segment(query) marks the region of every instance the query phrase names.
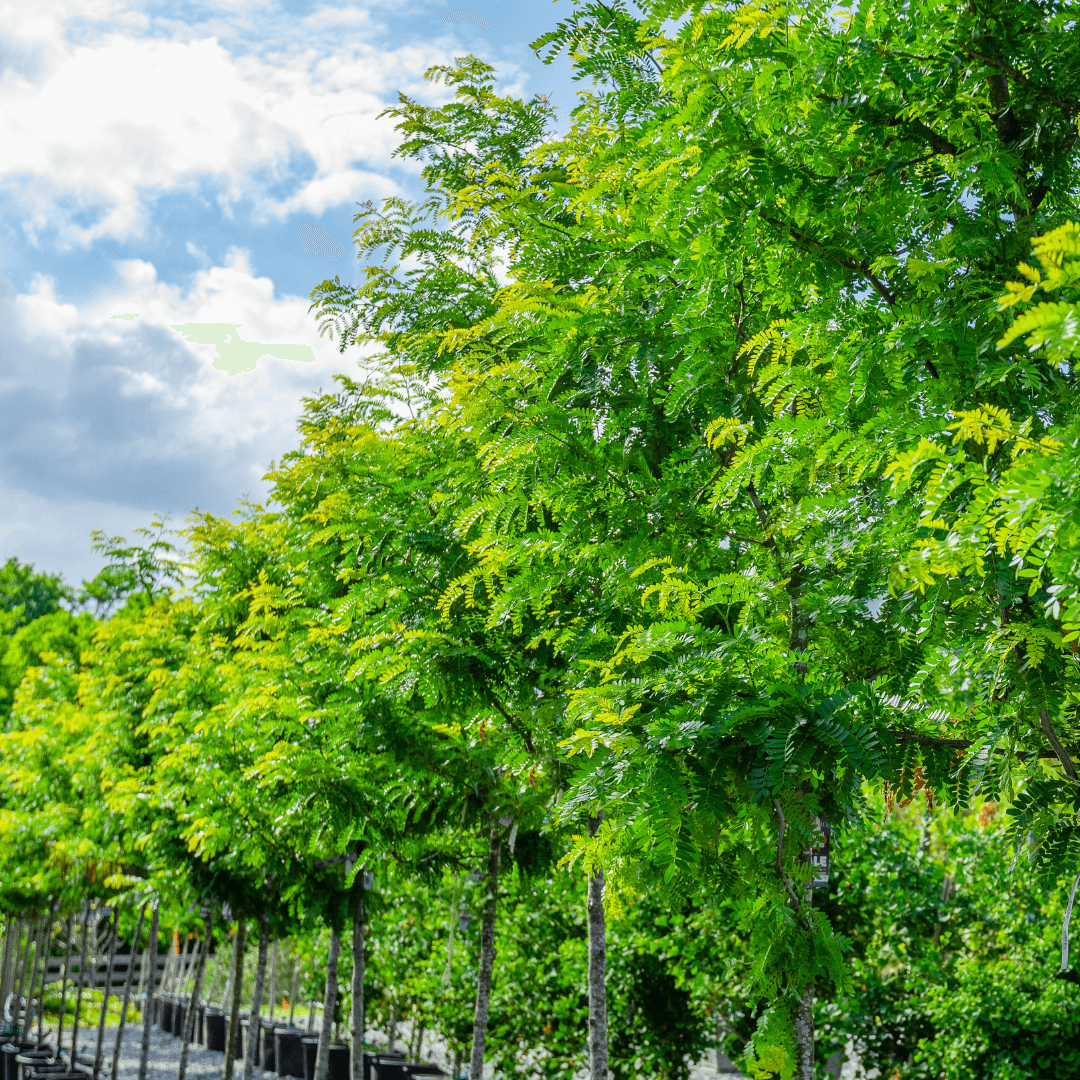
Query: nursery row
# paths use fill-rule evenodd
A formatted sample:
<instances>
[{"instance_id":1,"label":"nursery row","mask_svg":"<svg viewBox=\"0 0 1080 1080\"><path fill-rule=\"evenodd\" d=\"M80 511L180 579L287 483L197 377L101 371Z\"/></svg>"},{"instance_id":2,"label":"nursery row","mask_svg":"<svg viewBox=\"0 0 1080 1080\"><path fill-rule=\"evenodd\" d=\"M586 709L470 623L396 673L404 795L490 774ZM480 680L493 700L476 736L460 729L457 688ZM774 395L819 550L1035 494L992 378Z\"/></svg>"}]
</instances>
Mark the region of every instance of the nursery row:
<instances>
[{"instance_id":1,"label":"nursery row","mask_svg":"<svg viewBox=\"0 0 1080 1080\"><path fill-rule=\"evenodd\" d=\"M268 472L269 498L224 518L196 510L176 534L161 520L129 540L96 534L106 568L80 591L13 561L5 568L0 749L0 911L26 929L109 907L109 942L196 942L193 977L231 941L230 1025L260 1016L276 942L287 942L302 999L322 1005L312 1078L326 1080L339 1033L358 1080L366 1032L407 1026L414 1059L427 1031L449 1072L599 1080L682 1076L709 1049L731 1055L753 1076L811 1079L838 1053L895 1078L1013 1078L1074 1074L1080 1059L1072 922L1080 865L1076 756L1080 743L1080 425L1075 366L1080 350L1080 40L1070 2L870 0L858 5L584 1L533 46L548 61L564 54L588 88L565 123L547 101L498 93L495 70L471 56L429 71L431 86L388 109L426 196L362 205L354 221L360 285L325 280L311 292L318 327L358 358L358 376L305 401L295 448Z\"/></svg>"}]
</instances>

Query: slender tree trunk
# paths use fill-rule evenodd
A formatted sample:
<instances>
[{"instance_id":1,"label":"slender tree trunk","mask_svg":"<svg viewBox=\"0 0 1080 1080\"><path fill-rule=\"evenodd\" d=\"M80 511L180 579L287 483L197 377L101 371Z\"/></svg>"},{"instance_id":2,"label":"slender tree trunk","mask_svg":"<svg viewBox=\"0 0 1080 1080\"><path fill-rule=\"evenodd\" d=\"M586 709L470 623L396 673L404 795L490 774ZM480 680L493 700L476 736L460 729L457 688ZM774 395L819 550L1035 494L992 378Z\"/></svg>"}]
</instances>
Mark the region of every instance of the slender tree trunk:
<instances>
[{"instance_id":1,"label":"slender tree trunk","mask_svg":"<svg viewBox=\"0 0 1080 1080\"><path fill-rule=\"evenodd\" d=\"M796 1048L796 1067L795 1080L814 1080L815 1048L815 1035L813 1015L814 991L814 984L812 979L802 990L798 997L793 1025ZM808 884L804 891L802 907L808 921L813 899L813 887Z\"/></svg>"},{"instance_id":2,"label":"slender tree trunk","mask_svg":"<svg viewBox=\"0 0 1080 1080\"><path fill-rule=\"evenodd\" d=\"M470 1059L469 1080L482 1080L493 969L496 956L495 941L495 926L498 892L498 880L501 851L501 837L497 826L493 826L490 836L487 869L487 892L482 925L480 961L474 1015L473 1036Z\"/></svg>"},{"instance_id":3,"label":"slender tree trunk","mask_svg":"<svg viewBox=\"0 0 1080 1080\"><path fill-rule=\"evenodd\" d=\"M9 973L13 952L12 945L16 930L22 926L13 916L9 916L6 923L5 929L3 954L0 963L0 1009L2 1009L7 1000L9 979ZM0 1014L0 1022L4 1018Z\"/></svg>"},{"instance_id":4,"label":"slender tree trunk","mask_svg":"<svg viewBox=\"0 0 1080 1080\"><path fill-rule=\"evenodd\" d=\"M265 911L260 920L260 931L257 962L251 1010L249 1016L249 1045L244 1056L243 1080L251 1080L254 1062L259 1050L259 1043L261 1038L260 1023L261 1009L266 971L269 942L269 919Z\"/></svg>"},{"instance_id":5,"label":"slender tree trunk","mask_svg":"<svg viewBox=\"0 0 1080 1080\"><path fill-rule=\"evenodd\" d=\"M32 999L40 958L40 949L41 939L44 929L43 920L37 920L34 925L33 940L33 963L29 980L23 977L23 994L24 1006L21 1020L20 1033L21 1041L27 1041L32 1024Z\"/></svg>"},{"instance_id":6,"label":"slender tree trunk","mask_svg":"<svg viewBox=\"0 0 1080 1080\"><path fill-rule=\"evenodd\" d=\"M98 1080L103 1058L103 1042L105 1025L110 994L110 986L113 973L118 937L118 930L120 913L118 905L114 913L113 924L109 944L109 949L101 1009L98 1028L93 1071L93 1080Z\"/></svg>"},{"instance_id":7,"label":"slender tree trunk","mask_svg":"<svg viewBox=\"0 0 1080 1080\"><path fill-rule=\"evenodd\" d=\"M77 985L75 1015L73 1020L72 1031L71 1065L73 1066L77 1063L78 1046L77 1042L81 1016L81 1002L84 988L88 948L89 926L92 915L88 905L84 913L79 956L79 977Z\"/></svg>"},{"instance_id":8,"label":"slender tree trunk","mask_svg":"<svg viewBox=\"0 0 1080 1080\"><path fill-rule=\"evenodd\" d=\"M61 975L61 993L57 1039L57 1055L59 1061L62 1057L62 1040L65 1017L67 986L70 976L71 962L74 931L73 919L69 916L66 921L66 944L64 965Z\"/></svg>"},{"instance_id":9,"label":"slender tree trunk","mask_svg":"<svg viewBox=\"0 0 1080 1080\"><path fill-rule=\"evenodd\" d=\"M323 1021L319 1037L314 1076L314 1080L326 1080L329 1060L329 1045L332 1037L333 1019L336 1006L337 990L337 972L341 938L335 929L331 928L326 973L326 985L324 998Z\"/></svg>"},{"instance_id":10,"label":"slender tree trunk","mask_svg":"<svg viewBox=\"0 0 1080 1080\"><path fill-rule=\"evenodd\" d=\"M299 976L299 965L294 957L293 971L289 995L289 1017L288 1022L290 1027L293 1027L296 1001L296 997L298 992Z\"/></svg>"},{"instance_id":11,"label":"slender tree trunk","mask_svg":"<svg viewBox=\"0 0 1080 1080\"><path fill-rule=\"evenodd\" d=\"M147 1080L148 1064L156 991L156 984L159 937L159 919L160 913L159 904L155 903L153 910L147 950L144 954L143 967L150 963L150 970L145 997L143 1001L143 1025L138 1080Z\"/></svg>"},{"instance_id":12,"label":"slender tree trunk","mask_svg":"<svg viewBox=\"0 0 1080 1080\"><path fill-rule=\"evenodd\" d=\"M244 957L246 941L246 919L239 917L232 951L230 977L231 981L231 999L229 1003L229 1020L222 1080L232 1080L234 1068L236 1041L240 1031L240 1015Z\"/></svg>"},{"instance_id":13,"label":"slender tree trunk","mask_svg":"<svg viewBox=\"0 0 1080 1080\"><path fill-rule=\"evenodd\" d=\"M44 941L43 954L42 973L38 1003L38 1025L37 1042L39 1046L43 1043L44 997L48 974L49 959L53 935L53 929L58 903L54 901L50 906Z\"/></svg>"},{"instance_id":14,"label":"slender tree trunk","mask_svg":"<svg viewBox=\"0 0 1080 1080\"><path fill-rule=\"evenodd\" d=\"M214 957L214 968L212 980L206 995L206 999L207 1005L211 1005L216 998L223 964L222 959L221 950L215 950ZM224 947L224 940L222 944Z\"/></svg>"},{"instance_id":15,"label":"slender tree trunk","mask_svg":"<svg viewBox=\"0 0 1080 1080\"><path fill-rule=\"evenodd\" d=\"M268 1018L272 1023L274 1016L274 1012L276 1001L276 995L277 983L276 976L278 949L278 942L275 941L271 948L269 966L269 974L268 978L269 988L267 997L268 1005Z\"/></svg>"},{"instance_id":16,"label":"slender tree trunk","mask_svg":"<svg viewBox=\"0 0 1080 1080\"><path fill-rule=\"evenodd\" d=\"M365 1029L364 974L365 962L365 937L363 893L362 889L363 871L361 870L358 881L353 884L352 966L351 995L351 1026L352 1048L350 1062L350 1080L363 1080L363 1053Z\"/></svg>"},{"instance_id":17,"label":"slender tree trunk","mask_svg":"<svg viewBox=\"0 0 1080 1080\"><path fill-rule=\"evenodd\" d=\"M196 1016L206 964L213 933L213 913L212 908L206 918L204 943L198 954L194 973L192 990L185 1016L178 1073L178 1080L185 1080L190 1045L196 1028Z\"/></svg>"},{"instance_id":18,"label":"slender tree trunk","mask_svg":"<svg viewBox=\"0 0 1080 1080\"><path fill-rule=\"evenodd\" d=\"M111 1080L117 1080L118 1066L126 1022L126 1018L130 997L138 948L147 905L143 904L140 910L132 941L122 1000L120 1016L113 1056L111 1072Z\"/></svg>"},{"instance_id":19,"label":"slender tree trunk","mask_svg":"<svg viewBox=\"0 0 1080 1080\"><path fill-rule=\"evenodd\" d=\"M15 996L14 1001L15 1013L13 1018L15 1022L17 1030L21 1032L23 1017L21 1010L23 1001L28 967L36 933L36 922L27 920L25 924L27 940L18 969L18 975L14 991Z\"/></svg>"},{"instance_id":20,"label":"slender tree trunk","mask_svg":"<svg viewBox=\"0 0 1080 1080\"><path fill-rule=\"evenodd\" d=\"M177 980L174 992L178 998L182 995L184 986L186 985L195 956L197 941L194 934L189 934L183 948L178 966Z\"/></svg>"},{"instance_id":21,"label":"slender tree trunk","mask_svg":"<svg viewBox=\"0 0 1080 1080\"><path fill-rule=\"evenodd\" d=\"M588 971L590 1080L608 1080L608 1059L606 973L606 925L604 905L605 876L602 867L597 866L589 877L587 897L588 945L589 950ZM601 810L596 817L589 817L588 832L590 837L595 837L603 817Z\"/></svg>"}]
</instances>

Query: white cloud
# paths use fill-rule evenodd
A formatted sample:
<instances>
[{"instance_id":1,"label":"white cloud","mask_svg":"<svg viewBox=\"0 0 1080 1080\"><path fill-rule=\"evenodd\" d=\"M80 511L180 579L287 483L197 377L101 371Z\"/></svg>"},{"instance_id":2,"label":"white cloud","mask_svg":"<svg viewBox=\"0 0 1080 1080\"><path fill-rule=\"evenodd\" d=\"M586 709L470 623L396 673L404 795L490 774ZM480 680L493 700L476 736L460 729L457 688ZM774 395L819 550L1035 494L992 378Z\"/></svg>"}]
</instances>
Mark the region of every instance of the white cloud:
<instances>
[{"instance_id":1,"label":"white cloud","mask_svg":"<svg viewBox=\"0 0 1080 1080\"><path fill-rule=\"evenodd\" d=\"M333 342L319 336L305 297L275 297L273 281L253 274L247 252L233 249L225 263L198 272L186 289L162 282L149 262L125 259L118 266L125 285L115 294L85 307L59 302L51 279L38 275L30 292L0 299L0 412L6 419L0 434L0 498L6 509L0 528L4 552L65 567L88 567L88 528L115 529L115 522L145 522L155 512L171 511L179 521L194 507L227 513L243 493L261 499L267 490L261 478L274 460L298 443L296 429L301 397L332 388L335 372L358 374L358 353L343 357ZM299 364L263 356L255 370L231 378L213 367L214 348L188 344L169 323L237 322L246 341L307 344L315 351L315 363ZM57 537L56 522L69 505L75 514ZM113 320L116 312L140 315L137 319Z\"/></svg>"},{"instance_id":2,"label":"white cloud","mask_svg":"<svg viewBox=\"0 0 1080 1080\"><path fill-rule=\"evenodd\" d=\"M252 201L256 218L280 219L299 211L315 213L353 199L391 194L397 185L376 170L388 168L397 139L392 119L377 116L399 88L428 99L442 92L421 79L424 69L449 57L442 47L403 46L386 51L354 38L329 55L320 49L234 56L215 36L191 40L167 40L113 31L85 45L51 44L43 78L36 82L10 72L0 86L0 139L5 147L0 172L29 214L22 227L33 244L49 229L56 229L61 245L86 246L103 237L121 239L141 233L147 223L149 202L156 194L191 188L208 176L218 185L221 207L230 213L239 202ZM98 207L89 224L76 219L75 208ZM294 189L283 197L270 193L283 180ZM38 36L52 23L23 23Z\"/></svg>"}]
</instances>

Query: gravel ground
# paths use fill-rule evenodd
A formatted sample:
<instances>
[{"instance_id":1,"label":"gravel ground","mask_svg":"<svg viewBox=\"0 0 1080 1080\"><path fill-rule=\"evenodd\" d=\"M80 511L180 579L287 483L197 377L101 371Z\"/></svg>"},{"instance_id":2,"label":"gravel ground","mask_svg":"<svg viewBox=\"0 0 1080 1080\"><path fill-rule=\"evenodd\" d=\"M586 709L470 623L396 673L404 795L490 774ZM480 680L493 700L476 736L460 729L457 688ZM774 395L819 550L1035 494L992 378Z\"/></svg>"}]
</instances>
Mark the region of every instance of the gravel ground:
<instances>
[{"instance_id":1,"label":"gravel ground","mask_svg":"<svg viewBox=\"0 0 1080 1080\"><path fill-rule=\"evenodd\" d=\"M181 1044L179 1039L154 1027L151 1032L149 1063L149 1080L175 1080L178 1070ZM220 1078L225 1055L193 1044L189 1048L187 1075L191 1080L216 1080ZM142 1026L138 1024L126 1026L120 1057L117 1080L137 1080L141 1048ZM739 1073L723 1059L724 1071L717 1073L714 1054L710 1054L710 1060L704 1061L691 1070L691 1080L737 1080ZM109 1080L117 1027L106 1027L104 1032L102 1080ZM79 1035L80 1058L93 1057L96 1045L96 1029L81 1029ZM448 1073L450 1069L440 1045L426 1037L423 1058L441 1065ZM256 1068L253 1080L277 1080L275 1075ZM372 1042L385 1044L385 1036L375 1030L371 1034ZM237 1062L235 1075L238 1079L241 1074L241 1063ZM491 1076L490 1066L485 1072Z\"/></svg>"}]
</instances>

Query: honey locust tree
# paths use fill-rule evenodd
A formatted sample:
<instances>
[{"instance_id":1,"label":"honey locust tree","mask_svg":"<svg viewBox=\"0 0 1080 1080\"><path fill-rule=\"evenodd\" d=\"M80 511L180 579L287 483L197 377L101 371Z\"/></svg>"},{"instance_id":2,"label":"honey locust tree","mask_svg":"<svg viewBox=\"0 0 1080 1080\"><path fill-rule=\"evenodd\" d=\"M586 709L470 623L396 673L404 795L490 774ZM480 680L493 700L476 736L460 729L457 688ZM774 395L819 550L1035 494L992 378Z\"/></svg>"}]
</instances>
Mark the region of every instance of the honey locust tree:
<instances>
[{"instance_id":1,"label":"honey locust tree","mask_svg":"<svg viewBox=\"0 0 1080 1080\"><path fill-rule=\"evenodd\" d=\"M890 486L888 465L974 409L1030 414L1041 428L1075 407L1067 372L994 349L1007 323L994 302L1034 233L1059 222L1076 197L1077 44L1068 6L920 4L855 7L652 4L639 20L617 5L587 4L537 46L571 49L581 75L605 79L611 89L586 97L565 140L543 139L527 106L492 94L490 73L471 60L438 72L456 87L456 101L438 110L402 100L403 152L423 159L432 199L417 208L398 203L361 215L361 248L414 257L410 271L381 265L355 294L328 283L315 297L344 340L377 340L447 387L441 422L472 437L490 480L467 546L473 561L446 598L467 605L481 594L492 623L528 612L543 627L533 637L593 666L595 680L566 688L580 731L569 746L591 756L568 807L604 806L608 821L589 851L631 879L652 864L669 876L702 872L771 902L753 905L761 990L775 1000L754 1050L760 1066L810 1075L814 979L838 972L835 940L807 901L805 856L817 820L858 813L860 780L883 776L902 787L928 782L943 796L964 797L955 753L985 734L990 712L1011 731L1009 748L1054 753L1049 732L967 684L934 676L964 637L988 644L1001 615L934 621L935 597L889 592L890 575L921 529L917 494ZM514 281L497 290L494 252L506 249Z\"/></svg>"}]
</instances>

